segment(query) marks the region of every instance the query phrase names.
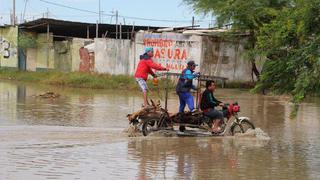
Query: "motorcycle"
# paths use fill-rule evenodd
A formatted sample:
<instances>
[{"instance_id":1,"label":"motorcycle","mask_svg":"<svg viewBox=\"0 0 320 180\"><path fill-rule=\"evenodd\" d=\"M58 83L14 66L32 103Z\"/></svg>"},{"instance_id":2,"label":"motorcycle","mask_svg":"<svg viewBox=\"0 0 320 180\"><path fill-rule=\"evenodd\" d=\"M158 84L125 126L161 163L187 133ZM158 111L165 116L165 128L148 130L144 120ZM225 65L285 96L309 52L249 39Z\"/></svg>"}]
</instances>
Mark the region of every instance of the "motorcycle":
<instances>
[{"instance_id":1,"label":"motorcycle","mask_svg":"<svg viewBox=\"0 0 320 180\"><path fill-rule=\"evenodd\" d=\"M245 133L249 129L255 129L254 124L246 117L239 117L240 106L236 102L231 104L226 104L221 111L224 116L223 120L220 124L221 131L217 132L212 132L211 129L213 121L201 111L178 113L171 115L164 109L161 108L161 113L159 118L148 118L143 120L141 129L144 136L146 136L154 131L173 129L174 126L179 126L179 131L184 132L186 127L191 128L195 128L204 130L213 134L211 135L226 135L228 132L230 135L234 135L237 133ZM226 128L228 127L229 122L231 122L230 128ZM230 120L233 119L233 121Z\"/></svg>"},{"instance_id":2,"label":"motorcycle","mask_svg":"<svg viewBox=\"0 0 320 180\"><path fill-rule=\"evenodd\" d=\"M223 120L220 124L221 131L217 133L211 131L213 121L209 117L205 116L203 112L199 110L192 112L177 113L173 114L168 112L167 106L168 94L168 83L167 83L165 99L165 108L162 108L159 100L157 104L151 100L152 106L145 108L131 114L127 115L130 124L137 130L142 131L143 135L146 136L154 131L165 130L173 130L175 126L179 126L179 130L184 133L186 127L191 128L195 128L207 131L212 133L212 135L225 135L229 133L230 135L234 135L237 133L245 133L249 129L255 129L255 127L248 117L239 117L240 107L236 102L231 104L227 104L223 107L221 111L224 116ZM218 77L202 75L198 75L198 85L197 89L199 90L201 85L200 82L203 81L209 81L213 80ZM164 74L168 82L169 75L174 76L179 76L182 74L176 73L170 73L168 72ZM199 91L197 91L197 98L196 102L198 103L199 97ZM230 122L230 130L228 126Z\"/></svg>"}]
</instances>

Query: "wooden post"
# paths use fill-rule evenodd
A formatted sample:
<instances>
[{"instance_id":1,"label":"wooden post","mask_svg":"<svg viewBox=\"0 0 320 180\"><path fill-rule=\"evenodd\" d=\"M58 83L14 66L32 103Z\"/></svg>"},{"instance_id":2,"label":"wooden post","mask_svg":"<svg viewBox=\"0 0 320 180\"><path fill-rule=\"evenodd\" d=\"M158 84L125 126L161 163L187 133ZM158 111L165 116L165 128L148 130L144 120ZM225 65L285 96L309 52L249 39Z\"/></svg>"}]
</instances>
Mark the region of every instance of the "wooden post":
<instances>
[{"instance_id":1,"label":"wooden post","mask_svg":"<svg viewBox=\"0 0 320 180\"><path fill-rule=\"evenodd\" d=\"M194 15L192 18L192 29L194 29L195 22Z\"/></svg>"},{"instance_id":2,"label":"wooden post","mask_svg":"<svg viewBox=\"0 0 320 180\"><path fill-rule=\"evenodd\" d=\"M133 22L131 35L130 39L132 39L134 33L135 23Z\"/></svg>"},{"instance_id":3,"label":"wooden post","mask_svg":"<svg viewBox=\"0 0 320 180\"><path fill-rule=\"evenodd\" d=\"M101 1L99 0L99 23L101 23Z\"/></svg>"},{"instance_id":4,"label":"wooden post","mask_svg":"<svg viewBox=\"0 0 320 180\"><path fill-rule=\"evenodd\" d=\"M120 22L120 31L119 29L120 33L119 31L120 35L120 39L122 39L122 24Z\"/></svg>"},{"instance_id":5,"label":"wooden post","mask_svg":"<svg viewBox=\"0 0 320 180\"><path fill-rule=\"evenodd\" d=\"M90 37L90 33L89 26L87 26L87 39L91 38Z\"/></svg>"},{"instance_id":6,"label":"wooden post","mask_svg":"<svg viewBox=\"0 0 320 180\"><path fill-rule=\"evenodd\" d=\"M165 95L165 108L166 112L168 109L167 108L168 94L168 90L169 86L168 88L169 84L168 85L169 81L169 74L167 70L166 75L166 83L165 92L166 90Z\"/></svg>"},{"instance_id":7,"label":"wooden post","mask_svg":"<svg viewBox=\"0 0 320 180\"><path fill-rule=\"evenodd\" d=\"M200 103L199 105L199 100L200 96L199 98L201 87L200 77L198 79L197 86L197 90L196 94L197 92L196 97L196 109L199 109Z\"/></svg>"},{"instance_id":8,"label":"wooden post","mask_svg":"<svg viewBox=\"0 0 320 180\"><path fill-rule=\"evenodd\" d=\"M49 32L50 30L50 26L48 22L47 24L47 42L48 42L50 37L48 36L50 36Z\"/></svg>"},{"instance_id":9,"label":"wooden post","mask_svg":"<svg viewBox=\"0 0 320 180\"><path fill-rule=\"evenodd\" d=\"M96 38L98 38L98 27L99 29L98 24L98 20L96 23Z\"/></svg>"},{"instance_id":10,"label":"wooden post","mask_svg":"<svg viewBox=\"0 0 320 180\"><path fill-rule=\"evenodd\" d=\"M49 47L50 33L50 26L48 22L47 25L47 41L46 54L46 58L47 70L48 72L49 66Z\"/></svg>"},{"instance_id":11,"label":"wooden post","mask_svg":"<svg viewBox=\"0 0 320 180\"><path fill-rule=\"evenodd\" d=\"M118 11L116 11L116 39L118 39Z\"/></svg>"},{"instance_id":12,"label":"wooden post","mask_svg":"<svg viewBox=\"0 0 320 180\"><path fill-rule=\"evenodd\" d=\"M13 26L17 25L16 24L16 6L15 8L16 4L15 6L15 0L13 0Z\"/></svg>"}]
</instances>

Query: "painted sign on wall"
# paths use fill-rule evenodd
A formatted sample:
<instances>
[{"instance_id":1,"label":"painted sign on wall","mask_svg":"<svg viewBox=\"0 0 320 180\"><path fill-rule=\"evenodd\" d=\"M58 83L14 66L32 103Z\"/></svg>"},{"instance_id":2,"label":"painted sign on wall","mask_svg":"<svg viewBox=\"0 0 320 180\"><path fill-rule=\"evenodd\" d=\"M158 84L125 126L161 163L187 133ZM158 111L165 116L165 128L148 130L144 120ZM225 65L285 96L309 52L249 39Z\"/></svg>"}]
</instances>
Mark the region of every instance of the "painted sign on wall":
<instances>
[{"instance_id":1,"label":"painted sign on wall","mask_svg":"<svg viewBox=\"0 0 320 180\"><path fill-rule=\"evenodd\" d=\"M17 47L18 41L18 27L15 27L7 26L5 27L1 27L0 30L0 66L3 67L18 68L18 51Z\"/></svg>"},{"instance_id":2,"label":"painted sign on wall","mask_svg":"<svg viewBox=\"0 0 320 180\"><path fill-rule=\"evenodd\" d=\"M188 60L194 60L191 54L192 50L192 48L198 48L194 46L193 46L196 42L189 39L189 36L187 36L180 34L175 34L144 34L143 39L143 45L146 47L153 47L154 49L154 56L153 58L155 62L157 62L173 71L179 72L185 68Z\"/></svg>"}]
</instances>

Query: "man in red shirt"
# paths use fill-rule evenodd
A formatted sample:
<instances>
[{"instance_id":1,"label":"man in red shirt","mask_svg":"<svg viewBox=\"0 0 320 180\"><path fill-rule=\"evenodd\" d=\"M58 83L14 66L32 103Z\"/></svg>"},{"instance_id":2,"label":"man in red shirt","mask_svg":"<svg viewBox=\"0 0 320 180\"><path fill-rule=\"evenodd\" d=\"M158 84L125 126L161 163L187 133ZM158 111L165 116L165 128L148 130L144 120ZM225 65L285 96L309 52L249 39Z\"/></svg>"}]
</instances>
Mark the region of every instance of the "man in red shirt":
<instances>
[{"instance_id":1,"label":"man in red shirt","mask_svg":"<svg viewBox=\"0 0 320 180\"><path fill-rule=\"evenodd\" d=\"M151 74L155 79L156 77L156 76L152 69L159 70L164 70L164 71L168 70L168 69L157 64L153 62L152 58L153 56L153 48L151 47L147 47L145 48L145 52L144 54L140 56L140 60L137 69L136 68L135 78L141 89L143 93L144 101L144 107L148 106L149 105L147 93L148 89L146 82L148 77L148 74Z\"/></svg>"}]
</instances>

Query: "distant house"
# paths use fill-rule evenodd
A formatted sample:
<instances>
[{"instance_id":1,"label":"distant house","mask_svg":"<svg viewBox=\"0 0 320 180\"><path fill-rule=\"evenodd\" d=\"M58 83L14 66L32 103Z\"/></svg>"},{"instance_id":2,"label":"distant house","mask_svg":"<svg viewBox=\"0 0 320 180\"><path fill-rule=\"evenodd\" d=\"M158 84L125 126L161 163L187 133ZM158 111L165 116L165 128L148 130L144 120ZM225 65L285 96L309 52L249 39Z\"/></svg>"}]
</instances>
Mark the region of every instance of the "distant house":
<instances>
[{"instance_id":1,"label":"distant house","mask_svg":"<svg viewBox=\"0 0 320 180\"><path fill-rule=\"evenodd\" d=\"M21 70L38 71L49 70L74 71L79 70L80 57L79 53L79 49L93 42L95 38L129 39L133 39L136 31L143 30L154 30L159 28L157 27L141 26L114 24L98 24L77 22L43 18L24 23L17 26L0 26L0 67L13 68L17 68Z\"/></svg>"},{"instance_id":2,"label":"distant house","mask_svg":"<svg viewBox=\"0 0 320 180\"><path fill-rule=\"evenodd\" d=\"M244 46L249 34L238 34L235 40L226 39L220 35L229 30L224 29L194 29L194 27L165 28L155 27L126 25L104 24L97 24L67 21L52 19L42 18L37 20L24 23L15 27L11 26L4 26L0 27L0 67L13 68L30 71L44 71L51 70L67 72L75 71L133 75L139 60L139 56L143 53L146 46L150 46L154 48L154 61L167 67L173 72L181 72L186 66L187 61L193 60L200 65L199 69L202 74L218 76L227 78L233 81L250 81L252 77L251 74L251 63L244 58L245 51Z\"/></svg>"}]
</instances>

